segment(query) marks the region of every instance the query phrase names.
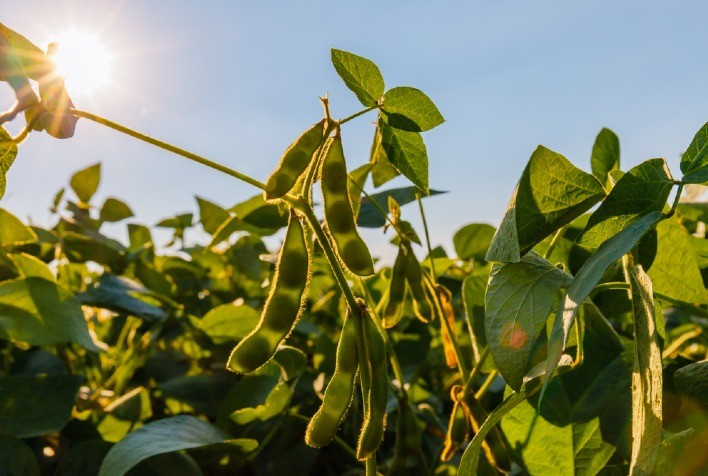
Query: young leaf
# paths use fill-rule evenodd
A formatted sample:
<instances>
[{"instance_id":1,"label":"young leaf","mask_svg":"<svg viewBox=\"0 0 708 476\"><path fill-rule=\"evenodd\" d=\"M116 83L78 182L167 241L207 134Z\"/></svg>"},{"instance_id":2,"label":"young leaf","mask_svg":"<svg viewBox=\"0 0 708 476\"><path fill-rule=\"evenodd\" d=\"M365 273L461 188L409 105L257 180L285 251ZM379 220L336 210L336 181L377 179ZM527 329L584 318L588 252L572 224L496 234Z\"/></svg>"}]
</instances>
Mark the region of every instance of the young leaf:
<instances>
[{"instance_id":1,"label":"young leaf","mask_svg":"<svg viewBox=\"0 0 708 476\"><path fill-rule=\"evenodd\" d=\"M387 91L384 97L384 104L382 108L384 121L392 127L412 132L421 132L429 130L443 123L444 119L440 112L430 98L421 91L411 87L396 87Z\"/></svg>"},{"instance_id":2,"label":"young leaf","mask_svg":"<svg viewBox=\"0 0 708 476\"><path fill-rule=\"evenodd\" d=\"M229 435L211 424L195 417L180 415L152 422L130 433L113 447L108 453L100 469L99 476L123 476L132 468L142 461L154 455L224 443L240 449L243 455L252 451L259 445L256 440L242 438L231 440Z\"/></svg>"},{"instance_id":3,"label":"young leaf","mask_svg":"<svg viewBox=\"0 0 708 476\"><path fill-rule=\"evenodd\" d=\"M382 96L385 89L384 80L378 67L370 60L365 58L342 50L331 49L331 60L337 72L349 89L354 92L357 97L363 105L368 107L375 106L377 102Z\"/></svg>"},{"instance_id":4,"label":"young leaf","mask_svg":"<svg viewBox=\"0 0 708 476\"><path fill-rule=\"evenodd\" d=\"M83 203L88 203L95 193L99 185L101 176L101 163L97 163L75 173L70 180L70 185L77 196Z\"/></svg>"},{"instance_id":5,"label":"young leaf","mask_svg":"<svg viewBox=\"0 0 708 476\"><path fill-rule=\"evenodd\" d=\"M496 230L493 226L481 223L474 223L465 226L457 231L453 237L453 241L455 250L459 259L466 260L473 258L480 261L484 259Z\"/></svg>"},{"instance_id":6,"label":"young leaf","mask_svg":"<svg viewBox=\"0 0 708 476\"><path fill-rule=\"evenodd\" d=\"M106 222L117 222L132 217L133 213L129 206L124 202L118 199L111 197L106 199L100 211L100 220Z\"/></svg>"},{"instance_id":7,"label":"young leaf","mask_svg":"<svg viewBox=\"0 0 708 476\"><path fill-rule=\"evenodd\" d=\"M619 140L615 133L609 129L603 128L598 135L593 147L591 159L591 169L593 174L602 184L606 184L608 180L608 175L610 171L619 169L620 161L620 147Z\"/></svg>"},{"instance_id":8,"label":"young leaf","mask_svg":"<svg viewBox=\"0 0 708 476\"><path fill-rule=\"evenodd\" d=\"M633 267L630 273L630 280L634 317L635 337L634 370L632 378L632 404L633 414L631 459L629 475L643 475L652 473L654 461L662 439L662 387L663 383L662 372L662 358L658 340L654 301L651 281L640 265Z\"/></svg>"},{"instance_id":9,"label":"young leaf","mask_svg":"<svg viewBox=\"0 0 708 476\"><path fill-rule=\"evenodd\" d=\"M695 135L693 140L686 151L682 156L680 164L680 168L684 174L683 181L687 183L701 183L708 182L708 123L705 123Z\"/></svg>"},{"instance_id":10,"label":"young leaf","mask_svg":"<svg viewBox=\"0 0 708 476\"><path fill-rule=\"evenodd\" d=\"M379 126L382 133L381 144L388 160L393 166L426 194L429 194L428 175L428 163L427 150L421 135L416 132L410 132L390 127L381 120Z\"/></svg>"},{"instance_id":11,"label":"young leaf","mask_svg":"<svg viewBox=\"0 0 708 476\"><path fill-rule=\"evenodd\" d=\"M572 277L535 253L531 251L517 263L498 264L493 267L490 277L486 295L485 333L494 362L509 386L516 391L520 390L526 375L533 365L531 361L532 352L541 333L545 332L546 322L552 309L556 294L562 286L568 286L572 282Z\"/></svg>"},{"instance_id":12,"label":"young leaf","mask_svg":"<svg viewBox=\"0 0 708 476\"><path fill-rule=\"evenodd\" d=\"M486 257L487 261L516 262L534 246L552 233L584 213L605 195L604 189L597 179L574 166L564 157L540 145L532 155L513 194L502 223L496 233Z\"/></svg>"},{"instance_id":13,"label":"young leaf","mask_svg":"<svg viewBox=\"0 0 708 476\"><path fill-rule=\"evenodd\" d=\"M602 244L598 249L583 265L576 275L568 288L562 304L558 309L549 339L546 366L546 381L543 386L545 390L551 375L558 365L566 345L573 322L580 306L600 280L608 267L631 250L638 242L662 217L661 212L652 212L636 221Z\"/></svg>"},{"instance_id":14,"label":"young leaf","mask_svg":"<svg viewBox=\"0 0 708 476\"><path fill-rule=\"evenodd\" d=\"M664 159L650 159L633 168L623 175L600 206L591 216L586 227L577 241L581 245L591 248L596 248L603 242L643 216L651 212L663 210L667 199L673 185L673 180L669 172Z\"/></svg>"}]
</instances>

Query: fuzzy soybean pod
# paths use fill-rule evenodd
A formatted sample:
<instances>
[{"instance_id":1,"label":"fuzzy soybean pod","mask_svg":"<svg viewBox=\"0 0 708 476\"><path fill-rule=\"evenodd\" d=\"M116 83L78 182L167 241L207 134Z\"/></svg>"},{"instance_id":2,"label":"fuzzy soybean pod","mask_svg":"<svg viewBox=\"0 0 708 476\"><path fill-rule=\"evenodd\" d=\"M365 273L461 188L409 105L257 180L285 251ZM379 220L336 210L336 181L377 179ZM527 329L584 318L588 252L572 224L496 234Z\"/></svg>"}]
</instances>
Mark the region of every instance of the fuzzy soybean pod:
<instances>
[{"instance_id":1,"label":"fuzzy soybean pod","mask_svg":"<svg viewBox=\"0 0 708 476\"><path fill-rule=\"evenodd\" d=\"M462 386L456 385L451 388L451 396L454 402L453 409L451 413L447 432L441 457L442 461L450 461L454 454L469 436L470 432L469 417L463 402L459 398L462 391Z\"/></svg>"},{"instance_id":2,"label":"fuzzy soybean pod","mask_svg":"<svg viewBox=\"0 0 708 476\"><path fill-rule=\"evenodd\" d=\"M390 328L396 325L402 318L405 299L406 285L406 259L403 247L399 247L399 251L393 266L392 271L389 289L389 298L383 314L383 324L386 328Z\"/></svg>"},{"instance_id":3,"label":"fuzzy soybean pod","mask_svg":"<svg viewBox=\"0 0 708 476\"><path fill-rule=\"evenodd\" d=\"M360 360L360 366L363 370L366 366L370 371L368 382L362 378L362 394L366 400L364 421L357 447L357 458L362 461L375 453L383 438L386 424L386 409L388 398L388 381L386 343L384 338L368 312L363 312L362 317L362 323L366 353Z\"/></svg>"},{"instance_id":4,"label":"fuzzy soybean pod","mask_svg":"<svg viewBox=\"0 0 708 476\"><path fill-rule=\"evenodd\" d=\"M306 290L309 280L311 269L310 249L307 245L303 228L295 212L291 211L289 222L276 267L271 288L258 324L255 329L242 340L233 350L228 362L228 368L239 373L249 373L262 366L272 358L279 344L289 335L302 311L306 297Z\"/></svg>"},{"instance_id":5,"label":"fuzzy soybean pod","mask_svg":"<svg viewBox=\"0 0 708 476\"><path fill-rule=\"evenodd\" d=\"M356 377L359 364L356 337L356 321L347 311L347 316L342 330L336 353L336 364L335 371L326 389L322 403L319 409L310 421L307 427L305 438L306 443L310 446L317 448L327 445L334 439L339 426L353 399Z\"/></svg>"},{"instance_id":6,"label":"fuzzy soybean pod","mask_svg":"<svg viewBox=\"0 0 708 476\"><path fill-rule=\"evenodd\" d=\"M294 141L284 153L280 160L279 164L269 177L266 183L264 194L266 200L271 200L280 198L287 194L295 185L298 179L305 171L311 162L314 155L321 145L324 139L325 119L315 124Z\"/></svg>"},{"instance_id":7,"label":"fuzzy soybean pod","mask_svg":"<svg viewBox=\"0 0 708 476\"><path fill-rule=\"evenodd\" d=\"M415 255L409 242L404 242L405 251L406 269L406 277L414 302L414 311L417 317L424 322L429 322L432 315L432 309L424 288L423 281L423 275L421 267Z\"/></svg>"},{"instance_id":8,"label":"fuzzy soybean pod","mask_svg":"<svg viewBox=\"0 0 708 476\"><path fill-rule=\"evenodd\" d=\"M353 211L348 189L348 176L339 129L336 134L326 141L324 153L325 157L320 171L321 189L322 189L325 220L328 229L334 241L335 247L341 260L350 271L359 276L368 276L373 275L374 271L372 259L367 246L358 233L354 218Z\"/></svg>"}]
</instances>

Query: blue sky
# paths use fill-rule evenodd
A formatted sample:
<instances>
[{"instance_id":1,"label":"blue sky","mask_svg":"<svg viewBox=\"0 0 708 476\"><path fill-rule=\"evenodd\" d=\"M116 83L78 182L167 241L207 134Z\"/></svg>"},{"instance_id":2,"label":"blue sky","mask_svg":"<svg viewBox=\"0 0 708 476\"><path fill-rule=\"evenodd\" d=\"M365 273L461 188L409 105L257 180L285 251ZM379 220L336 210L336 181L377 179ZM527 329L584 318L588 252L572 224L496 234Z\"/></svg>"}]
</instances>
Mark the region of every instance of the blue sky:
<instances>
[{"instance_id":1,"label":"blue sky","mask_svg":"<svg viewBox=\"0 0 708 476\"><path fill-rule=\"evenodd\" d=\"M587 170L594 136L605 125L619 134L624 169L653 157L665 157L677 175L679 156L708 116L708 63L705 59L705 22L708 6L705 1L604 1L582 2L541 1L347 2L271 2L134 0L110 1L21 0L4 9L1 21L44 47L54 34L74 27L97 34L116 54L113 82L90 97L73 94L76 106L102 115L265 180L284 149L300 132L319 119L321 111L317 96L329 91L334 115L341 118L362 108L330 67L329 48L334 47L369 57L380 66L388 86L409 85L424 90L436 103L448 122L424 135L430 156L430 186L450 192L426 201L432 241L451 249L453 231L470 222L498 223L527 159L538 144L546 145ZM8 190L0 205L24 218L30 215L37 224L49 223L48 203L74 170L101 161L104 175L97 201L113 195L130 202L138 221L150 224L177 212L196 211L195 194L228 207L256 193L250 186L82 120L73 139L59 142L43 134L29 137L10 173ZM369 115L347 124L342 134L350 168L367 161L375 116ZM379 232L365 233L375 255L388 254ZM416 207L405 207L403 216L418 224ZM0 87L0 102L9 103L12 98L9 87ZM397 179L388 186L401 186L406 182Z\"/></svg>"}]
</instances>

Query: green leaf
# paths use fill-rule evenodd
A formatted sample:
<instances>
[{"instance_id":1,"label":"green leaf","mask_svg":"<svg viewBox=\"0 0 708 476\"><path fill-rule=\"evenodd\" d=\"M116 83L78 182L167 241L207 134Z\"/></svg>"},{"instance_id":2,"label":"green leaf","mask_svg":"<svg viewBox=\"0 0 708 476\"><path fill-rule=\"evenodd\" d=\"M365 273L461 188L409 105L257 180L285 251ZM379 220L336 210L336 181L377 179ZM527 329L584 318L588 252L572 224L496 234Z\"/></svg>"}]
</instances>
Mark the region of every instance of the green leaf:
<instances>
[{"instance_id":1,"label":"green leaf","mask_svg":"<svg viewBox=\"0 0 708 476\"><path fill-rule=\"evenodd\" d=\"M255 407L248 407L237 410L231 414L230 418L236 423L243 426L256 420L265 421L278 415L287 407L290 402L293 392L290 386L284 382L280 382L270 392L266 398L265 402Z\"/></svg>"},{"instance_id":2,"label":"green leaf","mask_svg":"<svg viewBox=\"0 0 708 476\"><path fill-rule=\"evenodd\" d=\"M217 345L229 342L235 342L242 339L254 329L260 318L260 314L253 308L245 305L223 304L212 309L199 321L201 330Z\"/></svg>"},{"instance_id":3,"label":"green leaf","mask_svg":"<svg viewBox=\"0 0 708 476\"><path fill-rule=\"evenodd\" d=\"M415 185L428 195L428 163L427 150L423 141L422 137L419 133L405 131L391 127L380 121L379 125L382 135L381 144L387 159L396 169L410 180Z\"/></svg>"},{"instance_id":4,"label":"green leaf","mask_svg":"<svg viewBox=\"0 0 708 476\"><path fill-rule=\"evenodd\" d=\"M634 368L632 379L632 406L633 412L632 423L632 447L630 469L630 474L651 474L662 437L662 389L663 383L661 350L659 345L652 286L652 282L641 266L634 266L630 273L630 280L634 318L634 335L635 339Z\"/></svg>"},{"instance_id":5,"label":"green leaf","mask_svg":"<svg viewBox=\"0 0 708 476\"><path fill-rule=\"evenodd\" d=\"M483 261L496 230L493 226L481 223L474 223L465 226L457 231L453 237L453 241L455 250L459 259L465 260L474 259L479 261Z\"/></svg>"},{"instance_id":6,"label":"green leaf","mask_svg":"<svg viewBox=\"0 0 708 476\"><path fill-rule=\"evenodd\" d=\"M0 474L8 476L40 476L40 472L39 467L32 451L28 446L19 439L8 435L0 434Z\"/></svg>"},{"instance_id":7,"label":"green leaf","mask_svg":"<svg viewBox=\"0 0 708 476\"><path fill-rule=\"evenodd\" d=\"M487 261L516 262L534 246L552 233L581 215L605 196L604 189L595 177L577 168L564 157L540 145L532 155L513 194L502 222L495 235L486 257Z\"/></svg>"},{"instance_id":8,"label":"green leaf","mask_svg":"<svg viewBox=\"0 0 708 476\"><path fill-rule=\"evenodd\" d=\"M545 388L552 373L556 368L566 345L573 322L580 306L600 280L608 267L631 250L638 242L662 217L661 212L652 212L636 221L602 244L598 249L583 265L576 275L568 288L562 305L558 308L548 344L548 355L546 363L546 378Z\"/></svg>"},{"instance_id":9,"label":"green leaf","mask_svg":"<svg viewBox=\"0 0 708 476\"><path fill-rule=\"evenodd\" d=\"M112 448L113 444L107 441L96 439L86 440L76 444L72 444L68 452L61 460L56 472L56 476L92 476L98 474L102 462L108 452Z\"/></svg>"},{"instance_id":10,"label":"green leaf","mask_svg":"<svg viewBox=\"0 0 708 476\"><path fill-rule=\"evenodd\" d=\"M708 181L708 123L705 123L695 135L693 140L686 151L682 156L680 164L680 168L684 174L682 181L689 183L703 183Z\"/></svg>"},{"instance_id":11,"label":"green leaf","mask_svg":"<svg viewBox=\"0 0 708 476\"><path fill-rule=\"evenodd\" d=\"M89 334L88 329L80 303L72 293L55 283L38 278L32 278L18 279L0 283L0 337L33 345L45 345L69 342L75 342L92 351L99 350Z\"/></svg>"},{"instance_id":12,"label":"green leaf","mask_svg":"<svg viewBox=\"0 0 708 476\"><path fill-rule=\"evenodd\" d=\"M633 168L623 175L600 206L591 216L586 227L577 241L581 245L591 248L597 248L600 244L643 216L649 213L663 210L667 199L673 185L673 180L669 172L664 159L650 159Z\"/></svg>"},{"instance_id":13,"label":"green leaf","mask_svg":"<svg viewBox=\"0 0 708 476\"><path fill-rule=\"evenodd\" d=\"M157 223L155 226L159 227L177 229L184 229L192 226L193 214L191 213L183 213L185 214L180 214L173 217L166 218Z\"/></svg>"},{"instance_id":14,"label":"green leaf","mask_svg":"<svg viewBox=\"0 0 708 476\"><path fill-rule=\"evenodd\" d=\"M444 119L440 112L430 98L421 91L411 87L396 87L387 91L384 97L383 112L383 117L385 121L389 126L411 132L421 132L429 130L443 123Z\"/></svg>"},{"instance_id":15,"label":"green leaf","mask_svg":"<svg viewBox=\"0 0 708 476\"><path fill-rule=\"evenodd\" d=\"M37 237L33 230L25 225L15 216L3 209L0 209L0 246L18 245L35 242L37 241Z\"/></svg>"},{"instance_id":16,"label":"green leaf","mask_svg":"<svg viewBox=\"0 0 708 476\"><path fill-rule=\"evenodd\" d=\"M708 360L704 360L681 367L674 374L674 383L676 388L679 393L690 400L694 400L705 407L708 407Z\"/></svg>"},{"instance_id":17,"label":"green leaf","mask_svg":"<svg viewBox=\"0 0 708 476\"><path fill-rule=\"evenodd\" d=\"M247 439L241 439L231 440L229 435L211 424L195 417L181 415L152 422L130 433L113 447L108 453L102 464L99 476L123 476L132 468L142 461L154 455L224 443L237 447L245 454L254 450L258 445L257 440Z\"/></svg>"},{"instance_id":18,"label":"green leaf","mask_svg":"<svg viewBox=\"0 0 708 476\"><path fill-rule=\"evenodd\" d=\"M514 390L519 391L524 383L524 378L535 364L533 352L540 335L545 332L546 322L553 306L556 294L562 286L568 286L572 282L572 277L534 252L530 252L517 263L496 264L492 270L486 295L485 333L494 362L507 383Z\"/></svg>"},{"instance_id":19,"label":"green leaf","mask_svg":"<svg viewBox=\"0 0 708 476\"><path fill-rule=\"evenodd\" d=\"M0 199L3 197L6 189L6 175L10 167L14 161L18 152L18 147L12 140L11 136L6 132L4 128L0 127Z\"/></svg>"},{"instance_id":20,"label":"green leaf","mask_svg":"<svg viewBox=\"0 0 708 476\"><path fill-rule=\"evenodd\" d=\"M401 174L390 162L386 156L386 153L382 145L382 134L380 128L377 126L375 130L375 134L370 153L370 158L369 163L373 165L371 172L372 176L372 180L375 188L377 188ZM377 124L381 121L381 115L377 120Z\"/></svg>"},{"instance_id":21,"label":"green leaf","mask_svg":"<svg viewBox=\"0 0 708 476\"><path fill-rule=\"evenodd\" d=\"M4 25L0 22L0 34L6 38L12 50L13 55L19 60L26 74L33 80L38 80L40 76L46 73L46 61L44 57L44 52L23 36Z\"/></svg>"},{"instance_id":22,"label":"green leaf","mask_svg":"<svg viewBox=\"0 0 708 476\"><path fill-rule=\"evenodd\" d=\"M118 199L110 197L106 199L100 211L100 220L104 222L117 222L134 216L133 212L126 203Z\"/></svg>"},{"instance_id":23,"label":"green leaf","mask_svg":"<svg viewBox=\"0 0 708 476\"><path fill-rule=\"evenodd\" d=\"M706 303L706 291L702 278L695 251L691 243L691 237L682 226L675 215L658 224L656 228L658 235L658 243L656 255L648 273L653 285L654 291L688 303L701 304Z\"/></svg>"},{"instance_id":24,"label":"green leaf","mask_svg":"<svg viewBox=\"0 0 708 476\"><path fill-rule=\"evenodd\" d=\"M353 170L349 174L349 180L354 183L353 187L349 186L350 199L352 206L354 217L358 217L359 209L361 205L361 197L362 197L365 184L374 165L370 163L367 163Z\"/></svg>"},{"instance_id":25,"label":"green leaf","mask_svg":"<svg viewBox=\"0 0 708 476\"><path fill-rule=\"evenodd\" d=\"M77 298L83 304L99 307L125 313L152 321L160 320L167 317L167 313L159 307L145 300L154 296L152 292L126 277L105 273L84 292L77 294Z\"/></svg>"},{"instance_id":26,"label":"green leaf","mask_svg":"<svg viewBox=\"0 0 708 476\"><path fill-rule=\"evenodd\" d=\"M610 171L619 169L620 161L620 146L618 137L614 132L607 128L603 128L598 135L593 147L591 159L591 169L594 176L603 184L607 184Z\"/></svg>"},{"instance_id":27,"label":"green leaf","mask_svg":"<svg viewBox=\"0 0 708 476\"><path fill-rule=\"evenodd\" d=\"M95 193L99 185L101 176L101 166L100 162L74 173L70 181L70 185L77 196L83 203L88 203Z\"/></svg>"},{"instance_id":28,"label":"green leaf","mask_svg":"<svg viewBox=\"0 0 708 476\"><path fill-rule=\"evenodd\" d=\"M198 204L199 210L200 221L205 232L213 235L221 225L223 223L231 217L225 209L218 205L205 199L201 198L197 196L196 199Z\"/></svg>"},{"instance_id":29,"label":"green leaf","mask_svg":"<svg viewBox=\"0 0 708 476\"><path fill-rule=\"evenodd\" d=\"M387 190L370 195L361 199L361 205L357 222L358 226L366 228L376 228L383 227L386 223L386 219L379 208L380 206L384 211L388 210L388 200L391 196L401 207L416 200L417 187L401 187ZM445 193L444 191L430 190L428 196L432 196ZM379 205L378 208L372 201Z\"/></svg>"},{"instance_id":30,"label":"green leaf","mask_svg":"<svg viewBox=\"0 0 708 476\"><path fill-rule=\"evenodd\" d=\"M41 278L48 281L56 281L56 278L49 266L34 256L24 253L18 253L16 254L9 254L8 256L12 261L16 268L20 277L24 278L35 277Z\"/></svg>"},{"instance_id":31,"label":"green leaf","mask_svg":"<svg viewBox=\"0 0 708 476\"><path fill-rule=\"evenodd\" d=\"M354 92L357 97L363 105L368 107L375 106L378 100L382 97L385 87L383 78L378 67L370 60L365 58L342 50L331 49L331 60L337 72L349 89Z\"/></svg>"},{"instance_id":32,"label":"green leaf","mask_svg":"<svg viewBox=\"0 0 708 476\"><path fill-rule=\"evenodd\" d=\"M76 396L85 377L78 375L44 375L30 376L11 375L0 377L0 394L2 398L0 402L0 432L19 438L26 438L55 433L61 430L70 419Z\"/></svg>"}]
</instances>

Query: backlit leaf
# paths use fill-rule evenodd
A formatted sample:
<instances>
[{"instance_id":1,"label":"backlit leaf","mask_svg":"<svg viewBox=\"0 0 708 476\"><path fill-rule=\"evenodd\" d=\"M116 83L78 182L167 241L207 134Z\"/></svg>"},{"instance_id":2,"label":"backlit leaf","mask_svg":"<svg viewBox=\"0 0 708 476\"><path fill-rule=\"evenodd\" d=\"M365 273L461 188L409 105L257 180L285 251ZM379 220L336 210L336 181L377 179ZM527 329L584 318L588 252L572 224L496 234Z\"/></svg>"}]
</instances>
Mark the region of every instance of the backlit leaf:
<instances>
[{"instance_id":1,"label":"backlit leaf","mask_svg":"<svg viewBox=\"0 0 708 476\"><path fill-rule=\"evenodd\" d=\"M474 223L465 226L457 231L453 237L453 242L458 258L465 260L473 258L480 261L484 260L486 254L490 245L496 230L493 226L481 223Z\"/></svg>"},{"instance_id":2,"label":"backlit leaf","mask_svg":"<svg viewBox=\"0 0 708 476\"><path fill-rule=\"evenodd\" d=\"M381 144L387 158L392 165L425 193L428 194L428 163L427 150L421 135L416 132L409 132L391 127L380 121L379 125L382 135Z\"/></svg>"},{"instance_id":3,"label":"backlit leaf","mask_svg":"<svg viewBox=\"0 0 708 476\"><path fill-rule=\"evenodd\" d=\"M100 182L101 174L101 164L97 163L75 173L70 180L70 185L77 196L83 203L88 203L97 190Z\"/></svg>"},{"instance_id":4,"label":"backlit leaf","mask_svg":"<svg viewBox=\"0 0 708 476\"><path fill-rule=\"evenodd\" d=\"M609 129L603 128L598 135L593 147L591 159L591 169L594 176L603 184L608 183L608 175L610 171L619 169L620 161L620 147L619 140L615 133Z\"/></svg>"},{"instance_id":5,"label":"backlit leaf","mask_svg":"<svg viewBox=\"0 0 708 476\"><path fill-rule=\"evenodd\" d=\"M342 50L331 49L331 60L337 72L349 89L352 90L364 106L374 106L384 93L384 80L378 67L370 60L365 58Z\"/></svg>"},{"instance_id":6,"label":"backlit leaf","mask_svg":"<svg viewBox=\"0 0 708 476\"><path fill-rule=\"evenodd\" d=\"M383 119L389 126L411 132L421 132L429 130L443 123L444 119L440 112L430 98L421 91L411 87L396 87L387 91L384 97L383 114Z\"/></svg>"},{"instance_id":7,"label":"backlit leaf","mask_svg":"<svg viewBox=\"0 0 708 476\"><path fill-rule=\"evenodd\" d=\"M684 174L683 181L689 183L703 183L708 181L708 123L705 123L695 135L693 140L686 151L682 156L680 166L681 169Z\"/></svg>"}]
</instances>

